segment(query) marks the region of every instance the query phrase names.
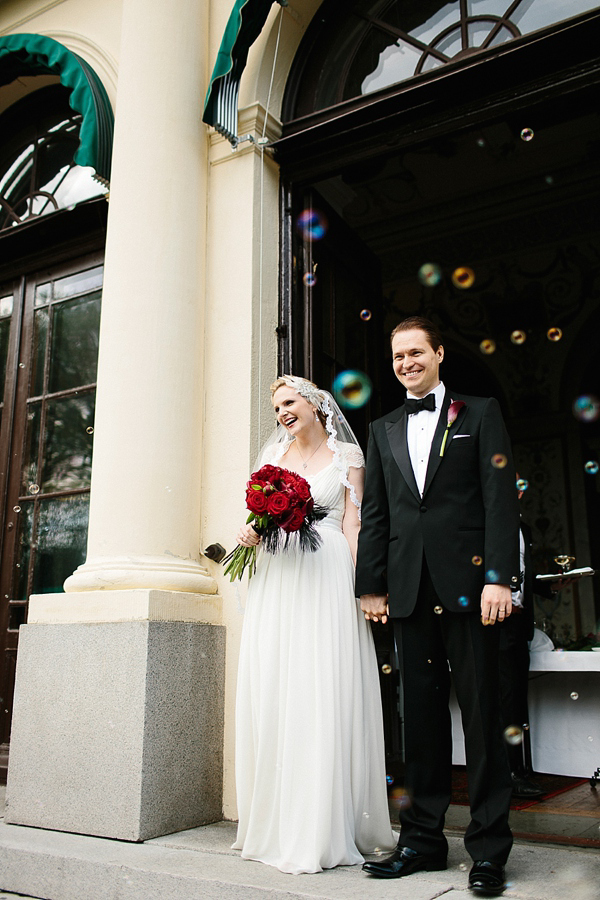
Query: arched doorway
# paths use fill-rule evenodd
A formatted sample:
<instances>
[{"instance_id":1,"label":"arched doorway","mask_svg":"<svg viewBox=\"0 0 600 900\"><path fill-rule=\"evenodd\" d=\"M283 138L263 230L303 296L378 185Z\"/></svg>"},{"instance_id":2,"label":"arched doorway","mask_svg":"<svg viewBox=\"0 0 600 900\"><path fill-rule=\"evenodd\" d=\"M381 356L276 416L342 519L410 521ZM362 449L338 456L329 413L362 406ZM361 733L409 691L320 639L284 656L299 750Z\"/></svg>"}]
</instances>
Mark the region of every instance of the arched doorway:
<instances>
[{"instance_id":1,"label":"arched doorway","mask_svg":"<svg viewBox=\"0 0 600 900\"><path fill-rule=\"evenodd\" d=\"M60 591L65 578L85 559L100 308L107 209L106 188L98 179L99 169L110 171L110 151L101 166L94 155L98 149L88 121L88 145L81 165L75 161L82 151L84 114L71 105L73 84L62 85L56 53L69 65L72 78L80 78L68 50L55 42L29 35L12 37L10 47L0 41L0 490L1 502L0 637L0 780L5 782L19 629L26 621L30 594ZM56 54L45 63L40 55L45 47ZM79 105L86 84L79 84Z\"/></svg>"},{"instance_id":2,"label":"arched doorway","mask_svg":"<svg viewBox=\"0 0 600 900\"><path fill-rule=\"evenodd\" d=\"M582 1L569 10L580 15L559 22L562 12L549 4L493 2L409 3L364 1L344 5L325 2L304 39L291 72L284 103L283 138L275 144L282 171L282 314L280 368L303 373L328 387L340 369L363 369L375 384L371 402L348 418L363 437L367 420L398 405L402 397L391 371L387 335L401 317L419 312L437 320L446 337L445 381L461 391L498 396L512 435L518 467L530 485L521 504L534 530L537 571L555 570L554 555L570 552L581 565L600 565L597 515L599 479L585 463L598 459L600 422L575 417L571 407L579 395L600 395L598 376L588 363L599 308L600 238L597 232L600 60L594 35L600 18L597 4ZM536 620L560 647L576 645L598 631L600 592L596 577L563 592L558 603L539 603ZM306 213L322 217L315 236L305 229ZM474 283L452 276L462 266L474 271ZM438 267L433 280L418 275L424 263Z\"/></svg>"}]
</instances>

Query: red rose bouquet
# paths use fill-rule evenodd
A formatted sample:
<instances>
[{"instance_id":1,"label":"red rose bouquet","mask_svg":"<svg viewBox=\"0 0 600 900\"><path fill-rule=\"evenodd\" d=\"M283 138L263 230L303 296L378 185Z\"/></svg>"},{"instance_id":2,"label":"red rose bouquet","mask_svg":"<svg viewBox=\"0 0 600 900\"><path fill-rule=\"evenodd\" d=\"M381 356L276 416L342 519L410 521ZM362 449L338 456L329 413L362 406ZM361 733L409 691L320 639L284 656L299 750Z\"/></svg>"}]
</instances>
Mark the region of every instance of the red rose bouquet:
<instances>
[{"instance_id":1,"label":"red rose bouquet","mask_svg":"<svg viewBox=\"0 0 600 900\"><path fill-rule=\"evenodd\" d=\"M308 482L299 474L271 465L266 465L251 475L247 484L246 504L250 512L247 521L262 538L264 550L273 554L286 550L294 542L305 552L315 552L321 544L321 538L313 524L327 515L329 510L315 506ZM239 545L222 561L226 564L225 574L229 574L231 581L242 576L248 566L250 578L256 570L256 546L250 547Z\"/></svg>"}]
</instances>

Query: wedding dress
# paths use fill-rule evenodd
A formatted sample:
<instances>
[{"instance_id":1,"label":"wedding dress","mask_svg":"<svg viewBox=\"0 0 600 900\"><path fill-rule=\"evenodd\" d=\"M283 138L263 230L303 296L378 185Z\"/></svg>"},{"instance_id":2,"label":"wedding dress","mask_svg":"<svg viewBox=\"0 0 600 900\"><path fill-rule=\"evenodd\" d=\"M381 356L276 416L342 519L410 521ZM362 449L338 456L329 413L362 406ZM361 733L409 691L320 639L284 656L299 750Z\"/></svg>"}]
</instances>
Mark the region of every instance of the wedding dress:
<instances>
[{"instance_id":1,"label":"wedding dress","mask_svg":"<svg viewBox=\"0 0 600 900\"><path fill-rule=\"evenodd\" d=\"M393 849L396 843L391 830L387 802L380 689L372 634L354 594L354 568L349 545L341 529L346 491L333 462L314 475L306 476L316 503L329 509L329 515L317 525L323 545L314 554L292 549L274 556L260 550L257 570L249 585L239 662L236 713L236 777L239 823L236 844L244 858L262 861L290 874L313 873L330 867L363 863L363 853Z\"/></svg>"}]
</instances>

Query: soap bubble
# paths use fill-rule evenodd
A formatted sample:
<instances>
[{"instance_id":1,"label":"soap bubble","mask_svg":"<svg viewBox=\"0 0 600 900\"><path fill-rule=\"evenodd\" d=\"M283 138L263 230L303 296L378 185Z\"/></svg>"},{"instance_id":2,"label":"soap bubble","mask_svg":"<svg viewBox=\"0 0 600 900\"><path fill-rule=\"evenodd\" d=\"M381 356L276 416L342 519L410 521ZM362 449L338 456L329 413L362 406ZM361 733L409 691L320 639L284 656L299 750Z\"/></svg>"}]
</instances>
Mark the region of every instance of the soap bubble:
<instances>
[{"instance_id":1,"label":"soap bubble","mask_svg":"<svg viewBox=\"0 0 600 900\"><path fill-rule=\"evenodd\" d=\"M443 612L443 607L440 605L436 605L433 610L436 615L441 615Z\"/></svg>"},{"instance_id":2,"label":"soap bubble","mask_svg":"<svg viewBox=\"0 0 600 900\"><path fill-rule=\"evenodd\" d=\"M469 605L469 601L468 597L464 596L460 596L458 601L459 605L464 608L468 607Z\"/></svg>"},{"instance_id":3,"label":"soap bubble","mask_svg":"<svg viewBox=\"0 0 600 900\"><path fill-rule=\"evenodd\" d=\"M435 286L442 280L442 271L438 265L431 263L425 263L418 271L418 280L425 286Z\"/></svg>"},{"instance_id":4,"label":"soap bubble","mask_svg":"<svg viewBox=\"0 0 600 900\"><path fill-rule=\"evenodd\" d=\"M360 314L360 318L364 321L368 321L372 318L372 314L371 310L367 309L363 309Z\"/></svg>"},{"instance_id":5,"label":"soap bubble","mask_svg":"<svg viewBox=\"0 0 600 900\"><path fill-rule=\"evenodd\" d=\"M490 339L483 339L479 345L481 352L487 355L490 355L495 352L496 348L495 340Z\"/></svg>"},{"instance_id":6,"label":"soap bubble","mask_svg":"<svg viewBox=\"0 0 600 900\"><path fill-rule=\"evenodd\" d=\"M20 513L21 511L21 507L18 505L17 505L13 507L13 511L16 513Z\"/></svg>"},{"instance_id":7,"label":"soap bubble","mask_svg":"<svg viewBox=\"0 0 600 900\"><path fill-rule=\"evenodd\" d=\"M600 471L600 467L597 461L593 460L589 460L584 464L584 469L586 473L592 475L596 475Z\"/></svg>"},{"instance_id":8,"label":"soap bubble","mask_svg":"<svg viewBox=\"0 0 600 900\"><path fill-rule=\"evenodd\" d=\"M466 871L468 867L467 868L467 864L463 863L460 863L459 865L459 869L463 871Z\"/></svg>"},{"instance_id":9,"label":"soap bubble","mask_svg":"<svg viewBox=\"0 0 600 900\"><path fill-rule=\"evenodd\" d=\"M471 268L467 267L457 267L452 274L452 282L457 288L466 289L470 288L475 283L475 274Z\"/></svg>"},{"instance_id":10,"label":"soap bubble","mask_svg":"<svg viewBox=\"0 0 600 900\"><path fill-rule=\"evenodd\" d=\"M384 664L381 666L381 670L383 674L387 675L391 674L392 670L392 666L389 664Z\"/></svg>"},{"instance_id":11,"label":"soap bubble","mask_svg":"<svg viewBox=\"0 0 600 900\"><path fill-rule=\"evenodd\" d=\"M516 482L516 487L518 491L526 491L528 488L529 484L527 480L525 479L518 479Z\"/></svg>"},{"instance_id":12,"label":"soap bubble","mask_svg":"<svg viewBox=\"0 0 600 900\"><path fill-rule=\"evenodd\" d=\"M499 573L495 570L491 569L486 572L486 579L488 583L498 583L500 578Z\"/></svg>"},{"instance_id":13,"label":"soap bubble","mask_svg":"<svg viewBox=\"0 0 600 900\"><path fill-rule=\"evenodd\" d=\"M562 330L558 327L550 327L547 332L547 337L550 341L557 342L562 338L563 334Z\"/></svg>"},{"instance_id":14,"label":"soap bubble","mask_svg":"<svg viewBox=\"0 0 600 900\"><path fill-rule=\"evenodd\" d=\"M504 729L503 735L506 742L512 746L516 746L521 744L523 740L523 731L519 726L511 725Z\"/></svg>"},{"instance_id":15,"label":"soap bubble","mask_svg":"<svg viewBox=\"0 0 600 900\"><path fill-rule=\"evenodd\" d=\"M306 209L298 216L297 223L297 228L304 240L309 242L321 240L326 233L328 224L325 216L317 210L313 209Z\"/></svg>"},{"instance_id":16,"label":"soap bubble","mask_svg":"<svg viewBox=\"0 0 600 900\"><path fill-rule=\"evenodd\" d=\"M341 407L353 409L359 408L365 405L368 401L371 395L372 389L372 385L371 381L367 375L359 371L353 370L347 370L338 374L334 380L333 385L333 392L336 399Z\"/></svg>"},{"instance_id":17,"label":"soap bubble","mask_svg":"<svg viewBox=\"0 0 600 900\"><path fill-rule=\"evenodd\" d=\"M545 176L545 180L546 184L550 185L554 184L554 177L550 175L546 175L548 176Z\"/></svg>"},{"instance_id":18,"label":"soap bubble","mask_svg":"<svg viewBox=\"0 0 600 900\"><path fill-rule=\"evenodd\" d=\"M517 345L521 345L525 342L527 335L523 330L517 329L512 332L510 336L511 342Z\"/></svg>"},{"instance_id":19,"label":"soap bubble","mask_svg":"<svg viewBox=\"0 0 600 900\"><path fill-rule=\"evenodd\" d=\"M387 776L386 774L386 781L388 785L392 785L394 783L394 779L395 780L393 776L388 774Z\"/></svg>"},{"instance_id":20,"label":"soap bubble","mask_svg":"<svg viewBox=\"0 0 600 900\"><path fill-rule=\"evenodd\" d=\"M570 695L570 698L575 701L579 699L579 695L577 692L573 691Z\"/></svg>"},{"instance_id":21,"label":"soap bubble","mask_svg":"<svg viewBox=\"0 0 600 900\"><path fill-rule=\"evenodd\" d=\"M29 484L28 489L29 493L34 495L39 493L40 489L39 485L35 484Z\"/></svg>"},{"instance_id":22,"label":"soap bubble","mask_svg":"<svg viewBox=\"0 0 600 900\"><path fill-rule=\"evenodd\" d=\"M93 435L94 430L93 426L88 426L86 429L86 433L91 435L92 433Z\"/></svg>"},{"instance_id":23,"label":"soap bubble","mask_svg":"<svg viewBox=\"0 0 600 900\"><path fill-rule=\"evenodd\" d=\"M402 810L407 809L411 806L412 802L410 795L402 788L396 788L390 792L390 804L397 809Z\"/></svg>"},{"instance_id":24,"label":"soap bubble","mask_svg":"<svg viewBox=\"0 0 600 900\"><path fill-rule=\"evenodd\" d=\"M506 456L501 453L497 453L491 458L491 462L493 467L498 469L502 469L506 466L508 461Z\"/></svg>"},{"instance_id":25,"label":"soap bubble","mask_svg":"<svg viewBox=\"0 0 600 900\"><path fill-rule=\"evenodd\" d=\"M306 272L303 277L303 284L307 287L314 287L317 282L317 278L315 274L311 272Z\"/></svg>"},{"instance_id":26,"label":"soap bubble","mask_svg":"<svg viewBox=\"0 0 600 900\"><path fill-rule=\"evenodd\" d=\"M528 127L526 127L521 130L520 136L523 141L528 142L532 140L534 136L534 133L532 129Z\"/></svg>"},{"instance_id":27,"label":"soap bubble","mask_svg":"<svg viewBox=\"0 0 600 900\"><path fill-rule=\"evenodd\" d=\"M479 566L482 565L483 561L482 557L477 555L476 555L474 556L473 556L471 561L473 565Z\"/></svg>"},{"instance_id":28,"label":"soap bubble","mask_svg":"<svg viewBox=\"0 0 600 900\"><path fill-rule=\"evenodd\" d=\"M594 422L600 417L600 400L593 395L583 395L576 398L573 404L573 414L579 421L586 422Z\"/></svg>"}]
</instances>

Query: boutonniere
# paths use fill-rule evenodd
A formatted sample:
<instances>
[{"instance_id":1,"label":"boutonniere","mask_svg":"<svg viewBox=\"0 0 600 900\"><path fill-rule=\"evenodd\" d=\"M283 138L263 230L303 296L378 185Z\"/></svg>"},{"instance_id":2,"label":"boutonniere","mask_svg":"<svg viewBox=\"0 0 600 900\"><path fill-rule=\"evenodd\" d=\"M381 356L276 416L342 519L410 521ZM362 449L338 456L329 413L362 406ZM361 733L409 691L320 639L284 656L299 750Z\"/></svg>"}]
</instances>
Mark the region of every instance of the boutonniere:
<instances>
[{"instance_id":1,"label":"boutonniere","mask_svg":"<svg viewBox=\"0 0 600 900\"><path fill-rule=\"evenodd\" d=\"M462 401L452 401L448 409L446 430L445 430L440 450L440 456L441 458L444 454L448 435L450 427L455 421L460 411L466 404Z\"/></svg>"}]
</instances>

